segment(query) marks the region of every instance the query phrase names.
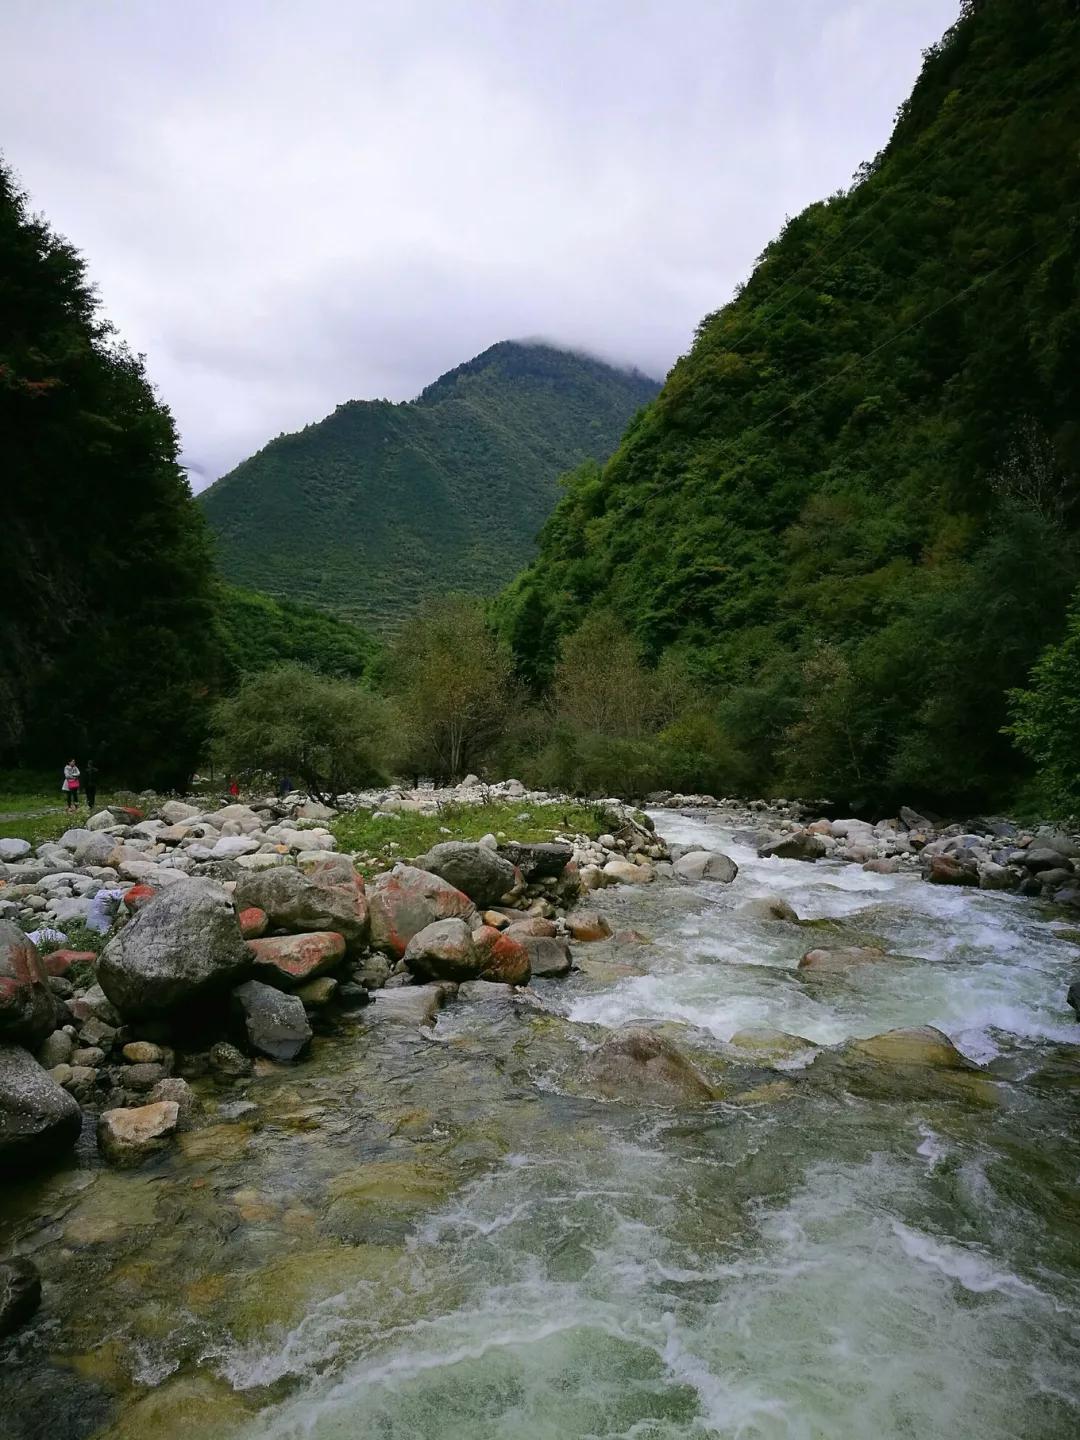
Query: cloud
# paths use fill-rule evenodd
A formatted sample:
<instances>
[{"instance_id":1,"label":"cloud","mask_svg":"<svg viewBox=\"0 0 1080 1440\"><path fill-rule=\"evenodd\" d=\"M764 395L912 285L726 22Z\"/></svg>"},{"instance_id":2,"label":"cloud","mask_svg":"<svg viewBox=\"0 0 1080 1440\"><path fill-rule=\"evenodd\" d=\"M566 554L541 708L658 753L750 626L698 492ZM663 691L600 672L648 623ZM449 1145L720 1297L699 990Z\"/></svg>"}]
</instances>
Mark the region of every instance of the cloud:
<instances>
[{"instance_id":1,"label":"cloud","mask_svg":"<svg viewBox=\"0 0 1080 1440\"><path fill-rule=\"evenodd\" d=\"M955 17L958 0L687 0L457 0L313 0L304 7L278 0L190 0L183 6L8 0L0 10L0 127L6 157L49 220L85 252L109 313L131 345L147 354L150 374L176 415L195 486L203 485L274 435L320 417L346 398L409 398L439 374L500 339L539 334L661 375L688 345L697 320L726 301L785 218L838 186L882 146L920 65L920 53Z\"/></svg>"}]
</instances>

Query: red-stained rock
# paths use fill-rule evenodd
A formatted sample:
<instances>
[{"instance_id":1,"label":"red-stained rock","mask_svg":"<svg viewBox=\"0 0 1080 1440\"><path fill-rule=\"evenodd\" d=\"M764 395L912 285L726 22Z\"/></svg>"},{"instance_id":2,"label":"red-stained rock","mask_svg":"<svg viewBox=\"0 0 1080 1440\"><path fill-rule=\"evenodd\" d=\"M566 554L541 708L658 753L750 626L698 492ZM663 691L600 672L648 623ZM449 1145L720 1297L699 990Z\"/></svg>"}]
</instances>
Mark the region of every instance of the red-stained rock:
<instances>
[{"instance_id":1,"label":"red-stained rock","mask_svg":"<svg viewBox=\"0 0 1080 1440\"><path fill-rule=\"evenodd\" d=\"M42 957L43 963L47 973L52 976L64 976L71 967L78 964L92 966L96 964L97 954L92 951L82 952L71 950L61 949Z\"/></svg>"},{"instance_id":2,"label":"red-stained rock","mask_svg":"<svg viewBox=\"0 0 1080 1440\"><path fill-rule=\"evenodd\" d=\"M298 934L331 932L343 935L350 949L359 949L366 943L368 935L368 909L362 879L354 872L333 884L317 883L292 865L243 874L237 882L233 898L239 911L257 907L266 914L272 928Z\"/></svg>"},{"instance_id":3,"label":"red-stained rock","mask_svg":"<svg viewBox=\"0 0 1080 1440\"><path fill-rule=\"evenodd\" d=\"M285 989L292 989L330 970L344 958L346 947L345 938L339 932L325 931L247 940L247 946L255 961L255 979Z\"/></svg>"},{"instance_id":4,"label":"red-stained rock","mask_svg":"<svg viewBox=\"0 0 1080 1440\"><path fill-rule=\"evenodd\" d=\"M596 912L582 912L576 915L572 914L566 918L572 939L581 942L599 941L610 936L612 932L607 920Z\"/></svg>"},{"instance_id":5,"label":"red-stained rock","mask_svg":"<svg viewBox=\"0 0 1080 1440\"><path fill-rule=\"evenodd\" d=\"M472 934L473 943L482 960L480 978L491 982L518 985L528 984L531 977L531 965L528 951L521 942L491 926L485 925Z\"/></svg>"},{"instance_id":6,"label":"red-stained rock","mask_svg":"<svg viewBox=\"0 0 1080 1440\"><path fill-rule=\"evenodd\" d=\"M144 819L144 812L136 807L113 805L108 807L110 813L122 824L133 825L138 823Z\"/></svg>"},{"instance_id":7,"label":"red-stained rock","mask_svg":"<svg viewBox=\"0 0 1080 1440\"><path fill-rule=\"evenodd\" d=\"M248 940L261 938L265 933L269 925L269 918L263 910L255 906L249 906L239 912L238 918L242 935Z\"/></svg>"},{"instance_id":8,"label":"red-stained rock","mask_svg":"<svg viewBox=\"0 0 1080 1440\"><path fill-rule=\"evenodd\" d=\"M972 862L965 862L950 854L932 855L923 873L924 879L930 883L949 885L966 885L977 886L980 881L977 866Z\"/></svg>"},{"instance_id":9,"label":"red-stained rock","mask_svg":"<svg viewBox=\"0 0 1080 1440\"><path fill-rule=\"evenodd\" d=\"M56 1003L48 983L48 975L37 948L19 928L11 922L4 920L0 922L0 1043L14 1042L35 1048L56 1027Z\"/></svg>"},{"instance_id":10,"label":"red-stained rock","mask_svg":"<svg viewBox=\"0 0 1080 1440\"><path fill-rule=\"evenodd\" d=\"M368 893L372 946L398 958L403 956L409 941L425 927L441 919L460 918L471 924L477 912L469 897L437 875L399 863L392 870L377 877Z\"/></svg>"},{"instance_id":11,"label":"red-stained rock","mask_svg":"<svg viewBox=\"0 0 1080 1440\"><path fill-rule=\"evenodd\" d=\"M463 919L452 917L429 924L411 938L404 952L404 963L412 975L421 982L439 980L459 982L479 978L482 960L475 947L470 929Z\"/></svg>"},{"instance_id":12,"label":"red-stained rock","mask_svg":"<svg viewBox=\"0 0 1080 1440\"><path fill-rule=\"evenodd\" d=\"M157 892L152 886L140 882L127 890L123 897L123 903L133 913L138 911L153 899Z\"/></svg>"}]
</instances>

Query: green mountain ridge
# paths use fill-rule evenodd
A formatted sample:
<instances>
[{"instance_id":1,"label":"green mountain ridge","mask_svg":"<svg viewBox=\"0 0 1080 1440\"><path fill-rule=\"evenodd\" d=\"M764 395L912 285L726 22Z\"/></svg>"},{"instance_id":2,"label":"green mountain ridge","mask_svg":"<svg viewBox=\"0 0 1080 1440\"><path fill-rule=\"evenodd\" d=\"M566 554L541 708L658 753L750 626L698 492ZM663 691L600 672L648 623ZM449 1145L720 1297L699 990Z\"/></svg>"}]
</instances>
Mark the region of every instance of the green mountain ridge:
<instances>
[{"instance_id":1,"label":"green mountain ridge","mask_svg":"<svg viewBox=\"0 0 1080 1440\"><path fill-rule=\"evenodd\" d=\"M657 382L584 355L539 344L501 342L431 383L413 402L350 401L302 431L277 438L202 493L198 500L216 539L220 568L230 582L278 597L303 602L364 624L390 628L425 595L450 588L491 595L534 554L534 538L557 500L559 475L591 455L603 460L614 448L632 415L658 391Z\"/></svg>"},{"instance_id":2,"label":"green mountain ridge","mask_svg":"<svg viewBox=\"0 0 1080 1440\"><path fill-rule=\"evenodd\" d=\"M961 806L1008 795L1018 780L1018 758L1004 735L1009 687L1022 685L1041 648L1063 634L1066 601L1080 574L1080 185L1080 7L1068 0L968 0L956 25L926 55L922 73L886 148L847 189L791 219L732 302L702 321L694 344L604 467L582 466L543 529L538 559L502 595L496 609L523 671L538 689L551 677L562 639L590 612L610 610L626 622L649 663L673 652L696 673L738 761L734 771L745 790L824 795L864 804L905 797Z\"/></svg>"}]
</instances>

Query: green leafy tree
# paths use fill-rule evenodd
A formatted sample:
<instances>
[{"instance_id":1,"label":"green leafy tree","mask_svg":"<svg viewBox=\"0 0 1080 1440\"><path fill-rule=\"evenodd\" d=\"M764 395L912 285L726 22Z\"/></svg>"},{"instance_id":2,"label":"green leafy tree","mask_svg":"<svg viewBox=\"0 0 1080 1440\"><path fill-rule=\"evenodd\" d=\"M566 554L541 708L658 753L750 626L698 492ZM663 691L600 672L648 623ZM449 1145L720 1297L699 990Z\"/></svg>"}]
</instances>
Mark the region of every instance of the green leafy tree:
<instances>
[{"instance_id":1,"label":"green leafy tree","mask_svg":"<svg viewBox=\"0 0 1080 1440\"><path fill-rule=\"evenodd\" d=\"M1057 814L1080 816L1080 591L1069 609L1065 634L1059 643L1046 647L1031 671L1029 687L1014 689L1008 694L1012 720L1008 730L1021 750L1034 762L1041 800Z\"/></svg>"},{"instance_id":2,"label":"green leafy tree","mask_svg":"<svg viewBox=\"0 0 1080 1440\"><path fill-rule=\"evenodd\" d=\"M319 674L294 662L243 678L235 694L218 702L212 714L212 756L229 774L248 775L260 772L276 779L286 775L316 797L331 801L344 791L384 781L392 749L396 720L388 701L353 682Z\"/></svg>"},{"instance_id":3,"label":"green leafy tree","mask_svg":"<svg viewBox=\"0 0 1080 1440\"><path fill-rule=\"evenodd\" d=\"M502 738L521 702L509 651L488 625L482 603L469 595L453 594L424 601L395 636L384 659L384 684L397 703L400 716L400 762L406 771L433 775L440 779L459 780L469 771L481 769Z\"/></svg>"}]
</instances>

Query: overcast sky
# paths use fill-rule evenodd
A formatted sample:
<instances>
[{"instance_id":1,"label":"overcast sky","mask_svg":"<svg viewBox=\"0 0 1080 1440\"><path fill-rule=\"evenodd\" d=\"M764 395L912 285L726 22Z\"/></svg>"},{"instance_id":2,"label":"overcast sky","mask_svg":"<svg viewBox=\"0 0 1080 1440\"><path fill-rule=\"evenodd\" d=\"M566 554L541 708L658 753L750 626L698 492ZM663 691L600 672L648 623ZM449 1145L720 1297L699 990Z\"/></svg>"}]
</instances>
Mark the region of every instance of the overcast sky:
<instances>
[{"instance_id":1,"label":"overcast sky","mask_svg":"<svg viewBox=\"0 0 1080 1440\"><path fill-rule=\"evenodd\" d=\"M689 345L696 322L726 301L785 217L840 186L882 146L920 67L920 54L957 16L955 0L249 0L3 0L0 4L0 146L38 208L85 253L109 314L131 345L147 354L150 376L175 413L196 489L277 434L321 417L346 398L410 398L437 375L502 338L544 337L661 375Z\"/></svg>"}]
</instances>

